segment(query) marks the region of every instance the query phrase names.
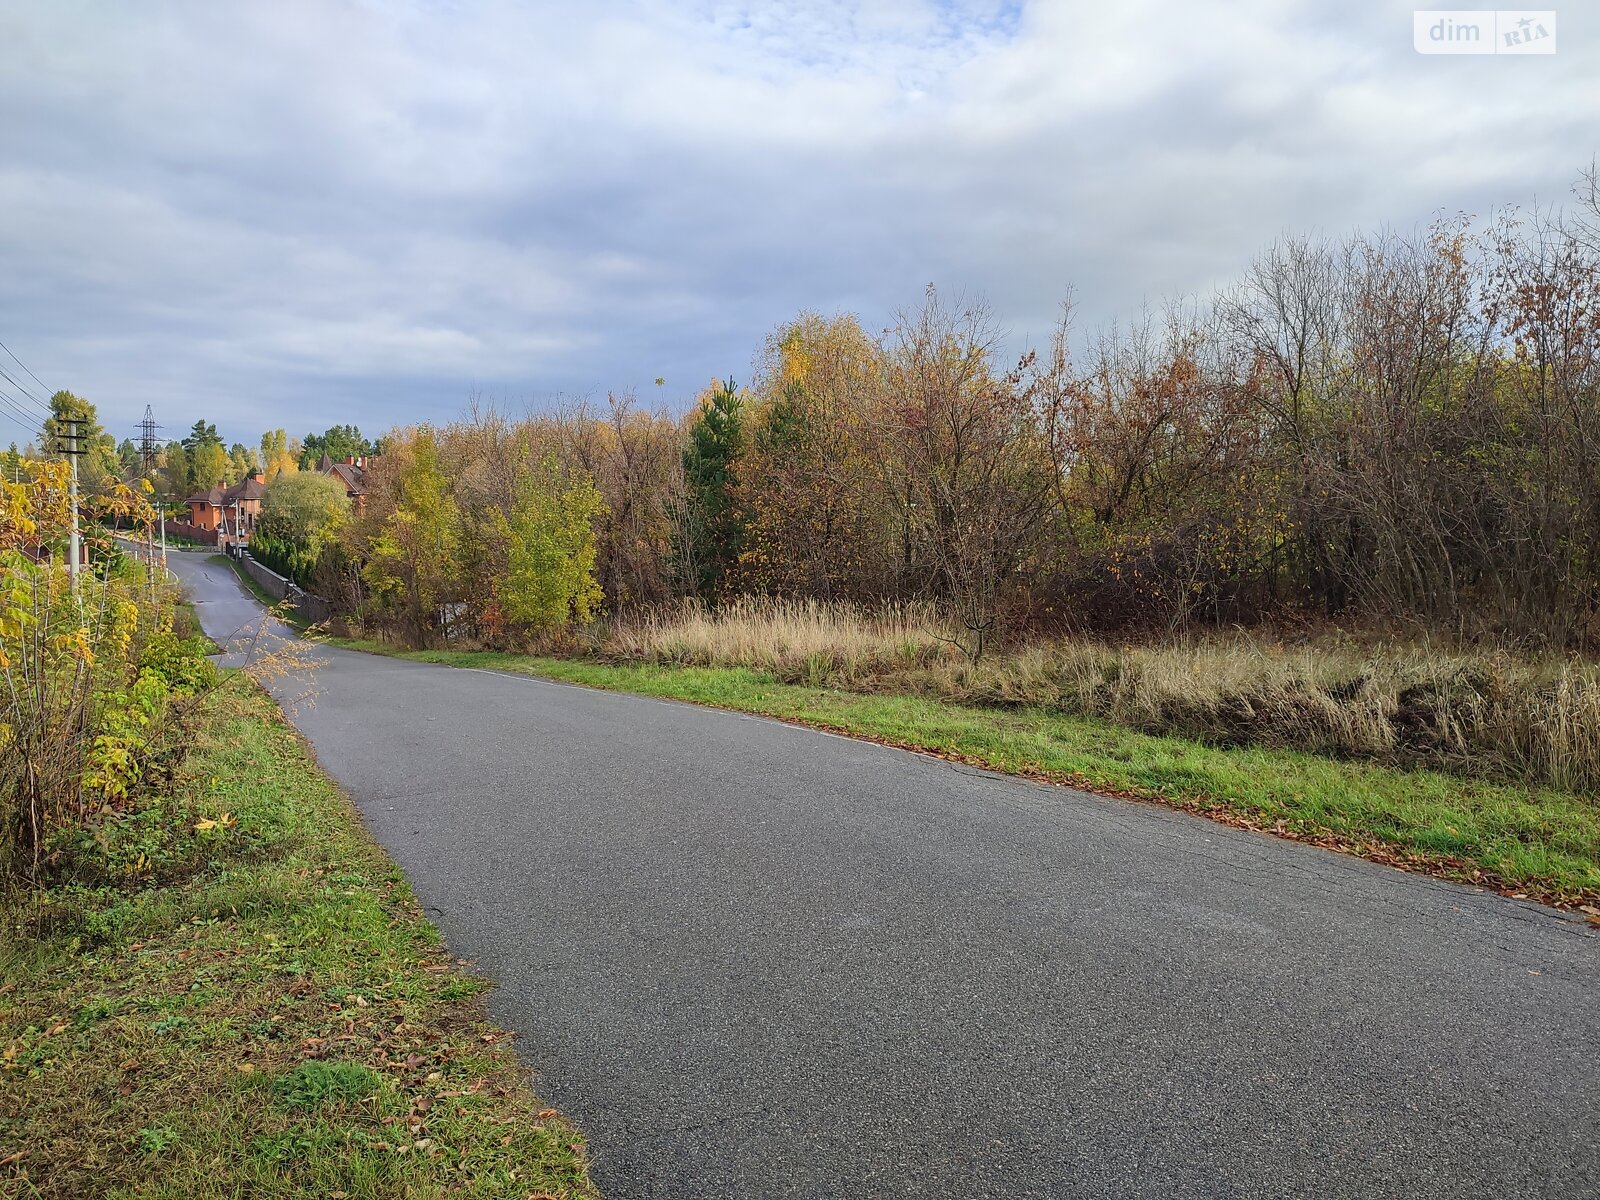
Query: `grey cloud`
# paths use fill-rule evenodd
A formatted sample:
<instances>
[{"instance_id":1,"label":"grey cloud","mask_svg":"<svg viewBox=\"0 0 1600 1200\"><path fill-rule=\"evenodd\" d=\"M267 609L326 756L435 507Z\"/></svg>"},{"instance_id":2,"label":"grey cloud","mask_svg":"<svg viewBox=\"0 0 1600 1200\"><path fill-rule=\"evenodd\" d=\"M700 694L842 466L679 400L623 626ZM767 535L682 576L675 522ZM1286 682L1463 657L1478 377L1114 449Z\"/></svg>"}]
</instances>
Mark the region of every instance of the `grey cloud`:
<instances>
[{"instance_id":1,"label":"grey cloud","mask_svg":"<svg viewBox=\"0 0 1600 1200\"><path fill-rule=\"evenodd\" d=\"M514 400L670 380L667 396L680 403L714 373L744 374L764 332L801 308L852 308L876 326L928 282L985 294L1019 341L1040 340L1069 285L1089 322L1224 281L1281 230L1424 222L1432 212L1559 197L1596 149L1591 117L1600 107L1600 30L1585 11L1561 12L1561 53L1551 59L1422 59L1410 49L1410 6L1293 2L954 3L670 4L329 3L124 6L35 2L0 18L13 57L0 82L1 337L47 380L89 394L120 433L150 404L174 428L205 414L238 440L279 424L298 432L346 419L367 427L454 414L473 389Z\"/></svg>"}]
</instances>

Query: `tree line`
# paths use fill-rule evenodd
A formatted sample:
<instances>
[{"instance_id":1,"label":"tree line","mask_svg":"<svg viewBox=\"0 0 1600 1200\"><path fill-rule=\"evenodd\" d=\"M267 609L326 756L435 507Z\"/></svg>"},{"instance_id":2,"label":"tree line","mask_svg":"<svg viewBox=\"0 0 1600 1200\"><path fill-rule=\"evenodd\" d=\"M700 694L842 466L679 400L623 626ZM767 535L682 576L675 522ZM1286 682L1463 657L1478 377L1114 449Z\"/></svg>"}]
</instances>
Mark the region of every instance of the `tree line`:
<instances>
[{"instance_id":1,"label":"tree line","mask_svg":"<svg viewBox=\"0 0 1600 1200\"><path fill-rule=\"evenodd\" d=\"M312 470L325 452L334 461L374 454L378 448L353 425L336 425L322 434L309 433L303 438L290 437L283 428L264 432L255 447L236 443L226 449L215 424L200 419L182 439L167 442L159 451L156 466L162 494L175 503L219 484L229 486L258 471L267 483L283 475ZM141 470L137 447L128 439L119 449L124 472Z\"/></svg>"},{"instance_id":2,"label":"tree line","mask_svg":"<svg viewBox=\"0 0 1600 1200\"><path fill-rule=\"evenodd\" d=\"M1048 345L1008 362L990 312L934 292L875 335L850 316L802 315L775 330L760 351L752 384L713 383L686 416L642 409L626 394L515 420L487 408L450 423L395 431L371 468L366 508L328 545L321 584L353 617L417 643L464 637L495 644L604 609L616 614L692 596L711 604L750 594L858 602L929 600L944 608L968 651L1024 628L1176 630L1201 624L1318 619L1394 621L1434 630L1580 646L1600 635L1600 231L1592 190L1583 209L1440 221L1421 233L1283 239L1220 292L1080 339L1067 307ZM545 588L568 602L525 600L528 587Z\"/></svg>"},{"instance_id":3,"label":"tree line","mask_svg":"<svg viewBox=\"0 0 1600 1200\"><path fill-rule=\"evenodd\" d=\"M367 468L367 497L356 512L333 493L268 502L264 527L298 577L358 624L419 644L462 639L505 645L606 612L620 615L692 597L710 605L750 594L870 604L913 600L937 604L970 654L1018 630L1173 631L1204 625L1340 619L1565 646L1592 645L1600 635L1600 214L1592 181L1573 208L1442 220L1419 232L1282 239L1218 292L1081 336L1068 304L1047 343L1012 359L990 311L933 291L876 333L849 315L800 314L767 337L747 386L717 380L681 416L620 393L518 418L481 406L452 422L393 430Z\"/></svg>"},{"instance_id":4,"label":"tree line","mask_svg":"<svg viewBox=\"0 0 1600 1200\"><path fill-rule=\"evenodd\" d=\"M364 436L356 425L342 424L297 439L282 429L265 431L255 446L237 442L227 447L215 423L199 418L183 437L160 442L154 449L154 460L146 464L141 448L131 437L119 441L103 427L95 404L69 390L55 392L49 400L50 416L43 421L38 441L20 449L14 441L0 459L0 469L13 481L25 473L28 461L61 459L62 434L69 419L81 422L83 453L78 462L80 485L85 496L108 495L119 484L147 478L160 500L171 506L217 485L232 486L256 471L269 483L278 477L313 470L324 455L336 462L376 455L381 444Z\"/></svg>"}]
</instances>

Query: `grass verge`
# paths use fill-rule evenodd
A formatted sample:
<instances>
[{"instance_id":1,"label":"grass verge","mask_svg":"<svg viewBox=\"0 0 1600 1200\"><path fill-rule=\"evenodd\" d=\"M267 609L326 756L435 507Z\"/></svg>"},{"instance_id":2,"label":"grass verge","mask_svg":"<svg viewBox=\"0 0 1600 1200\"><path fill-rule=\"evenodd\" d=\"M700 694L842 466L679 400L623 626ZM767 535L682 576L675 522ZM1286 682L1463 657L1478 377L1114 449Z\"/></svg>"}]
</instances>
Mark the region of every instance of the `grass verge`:
<instances>
[{"instance_id":1,"label":"grass verge","mask_svg":"<svg viewBox=\"0 0 1600 1200\"><path fill-rule=\"evenodd\" d=\"M228 689L208 700L189 756L151 815L191 831L183 851L154 870L136 856L126 886L60 888L9 908L0 955L0 1193L22 1197L471 1197L591 1196L581 1137L532 1095L504 1033L486 1022L477 993L485 986L448 959L396 866L365 835L343 794L322 774L267 696Z\"/></svg>"},{"instance_id":2,"label":"grass verge","mask_svg":"<svg viewBox=\"0 0 1600 1200\"><path fill-rule=\"evenodd\" d=\"M1024 776L1128 798L1159 802L1233 824L1560 906L1583 909L1600 924L1600 803L1551 788L1475 780L1427 770L1405 770L1287 750L1212 747L1181 738L1141 734L1106 723L1034 708L993 709L904 695L867 695L779 682L770 675L741 669L622 665L485 652L401 651L376 643L337 638L333 644L424 661L513 671L596 687L700 703L792 721Z\"/></svg>"}]
</instances>

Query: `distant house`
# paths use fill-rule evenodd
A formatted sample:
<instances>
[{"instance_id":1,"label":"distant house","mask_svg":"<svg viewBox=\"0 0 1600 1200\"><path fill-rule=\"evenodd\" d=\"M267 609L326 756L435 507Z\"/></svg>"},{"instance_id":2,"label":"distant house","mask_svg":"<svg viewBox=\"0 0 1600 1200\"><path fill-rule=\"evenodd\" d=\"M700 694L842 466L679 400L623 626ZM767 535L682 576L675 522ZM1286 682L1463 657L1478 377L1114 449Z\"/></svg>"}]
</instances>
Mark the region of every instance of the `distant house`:
<instances>
[{"instance_id":1,"label":"distant house","mask_svg":"<svg viewBox=\"0 0 1600 1200\"><path fill-rule=\"evenodd\" d=\"M366 467L367 461L366 457L348 456L341 462L335 462L324 452L317 465L317 471L336 479L345 486L347 496L355 512L360 513L364 509L366 493Z\"/></svg>"},{"instance_id":2,"label":"distant house","mask_svg":"<svg viewBox=\"0 0 1600 1200\"><path fill-rule=\"evenodd\" d=\"M235 540L247 540L254 529L260 514L265 485L260 470L252 470L246 478L230 487L217 486L191 496L185 501L190 513L189 524L199 529L219 533Z\"/></svg>"}]
</instances>

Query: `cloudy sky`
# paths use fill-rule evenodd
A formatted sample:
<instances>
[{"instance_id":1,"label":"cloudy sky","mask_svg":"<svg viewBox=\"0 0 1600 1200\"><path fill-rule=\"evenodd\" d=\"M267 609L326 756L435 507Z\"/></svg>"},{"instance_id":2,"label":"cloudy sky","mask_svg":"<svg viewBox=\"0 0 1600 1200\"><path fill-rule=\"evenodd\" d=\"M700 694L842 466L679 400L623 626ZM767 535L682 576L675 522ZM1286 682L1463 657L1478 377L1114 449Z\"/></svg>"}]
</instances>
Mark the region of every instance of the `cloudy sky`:
<instances>
[{"instance_id":1,"label":"cloudy sky","mask_svg":"<svg viewBox=\"0 0 1600 1200\"><path fill-rule=\"evenodd\" d=\"M1069 287L1091 323L1225 281L1279 232L1418 225L1435 213L1562 199L1600 141L1600 4L1560 8L1556 56L1419 56L1412 48L1412 5L1341 0L870 0L808 3L207 0L187 4L14 0L0 7L0 339L47 384L88 395L115 433L129 433L148 402L172 433L205 416L238 441L280 425L296 434L349 420L368 430L456 414L474 391L516 407L624 387L679 407L714 373L746 378L763 333L802 308L855 311L874 329L930 282L987 298L1019 345L1042 338Z\"/></svg>"}]
</instances>

